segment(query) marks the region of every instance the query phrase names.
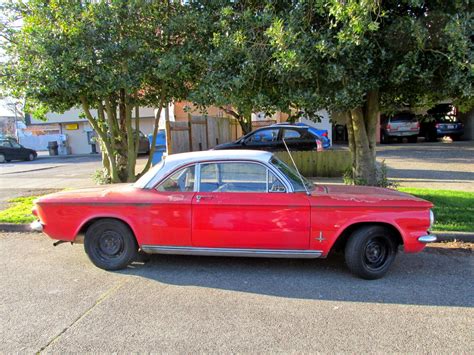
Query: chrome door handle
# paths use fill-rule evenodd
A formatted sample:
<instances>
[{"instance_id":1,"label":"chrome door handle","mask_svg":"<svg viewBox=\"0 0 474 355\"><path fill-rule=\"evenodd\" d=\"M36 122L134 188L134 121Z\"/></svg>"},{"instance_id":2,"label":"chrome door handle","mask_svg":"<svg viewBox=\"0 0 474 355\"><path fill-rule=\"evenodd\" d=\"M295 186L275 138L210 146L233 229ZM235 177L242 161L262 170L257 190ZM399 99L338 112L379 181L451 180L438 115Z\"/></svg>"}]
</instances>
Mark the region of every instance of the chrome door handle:
<instances>
[{"instance_id":1,"label":"chrome door handle","mask_svg":"<svg viewBox=\"0 0 474 355\"><path fill-rule=\"evenodd\" d=\"M212 199L213 197L214 196L198 195L196 197L197 202L198 202L202 199Z\"/></svg>"}]
</instances>

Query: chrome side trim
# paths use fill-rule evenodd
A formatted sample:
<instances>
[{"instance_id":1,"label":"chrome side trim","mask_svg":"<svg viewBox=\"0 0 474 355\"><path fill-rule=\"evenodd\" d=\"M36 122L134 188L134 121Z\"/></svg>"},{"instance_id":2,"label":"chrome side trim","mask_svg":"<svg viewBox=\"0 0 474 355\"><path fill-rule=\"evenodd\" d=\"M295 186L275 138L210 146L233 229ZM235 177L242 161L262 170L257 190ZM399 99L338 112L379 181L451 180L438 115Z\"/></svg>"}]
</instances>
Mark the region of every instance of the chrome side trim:
<instances>
[{"instance_id":1,"label":"chrome side trim","mask_svg":"<svg viewBox=\"0 0 474 355\"><path fill-rule=\"evenodd\" d=\"M146 245L142 245L141 248L144 252L154 254L190 255L211 256L223 256L246 257L257 257L280 258L318 258L322 256L322 251L316 250L290 250L268 249L257 249L225 248L186 247L176 246L166 246Z\"/></svg>"},{"instance_id":2,"label":"chrome side trim","mask_svg":"<svg viewBox=\"0 0 474 355\"><path fill-rule=\"evenodd\" d=\"M43 226L40 221L37 220L37 221L32 222L30 225L31 230L33 231L42 232L43 230Z\"/></svg>"},{"instance_id":3,"label":"chrome side trim","mask_svg":"<svg viewBox=\"0 0 474 355\"><path fill-rule=\"evenodd\" d=\"M419 242L424 243L432 243L437 241L437 237L435 235L429 234L431 235L420 236L418 239Z\"/></svg>"}]
</instances>

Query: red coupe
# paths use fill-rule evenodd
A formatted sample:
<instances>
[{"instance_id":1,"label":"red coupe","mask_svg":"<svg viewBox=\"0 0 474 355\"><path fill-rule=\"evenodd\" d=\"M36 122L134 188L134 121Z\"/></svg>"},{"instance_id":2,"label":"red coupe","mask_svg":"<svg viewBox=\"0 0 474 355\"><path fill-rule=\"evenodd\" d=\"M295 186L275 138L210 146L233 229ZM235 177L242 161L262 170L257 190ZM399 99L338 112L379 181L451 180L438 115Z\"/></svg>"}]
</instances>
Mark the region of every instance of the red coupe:
<instances>
[{"instance_id":1,"label":"red coupe","mask_svg":"<svg viewBox=\"0 0 474 355\"><path fill-rule=\"evenodd\" d=\"M436 241L436 237L428 232L434 221L430 202L394 190L372 187L314 185L269 152L237 150L196 152L172 155L153 168L135 183L55 193L38 199L33 212L39 219L32 224L32 229L42 231L55 240L84 244L86 253L95 265L106 270L117 270L125 267L135 259L139 250L146 253L259 257L307 258L324 258L333 250L344 250L347 266L354 274L367 279L381 278L393 262L400 244L407 253L420 252L427 243Z\"/></svg>"}]
</instances>

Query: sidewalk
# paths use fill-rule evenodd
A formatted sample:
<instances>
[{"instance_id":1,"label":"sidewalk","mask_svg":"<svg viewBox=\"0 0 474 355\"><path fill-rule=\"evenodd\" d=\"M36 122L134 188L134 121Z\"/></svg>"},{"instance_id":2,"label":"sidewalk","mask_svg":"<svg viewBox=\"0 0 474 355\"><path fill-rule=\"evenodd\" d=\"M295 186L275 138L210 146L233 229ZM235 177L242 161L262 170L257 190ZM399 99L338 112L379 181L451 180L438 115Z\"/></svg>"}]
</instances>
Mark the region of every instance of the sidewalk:
<instances>
[{"instance_id":1,"label":"sidewalk","mask_svg":"<svg viewBox=\"0 0 474 355\"><path fill-rule=\"evenodd\" d=\"M92 153L84 154L80 154L60 155L50 156L48 151L37 151L38 154L37 159L65 159L72 158L85 157L89 157L101 159L101 154L90 154Z\"/></svg>"}]
</instances>

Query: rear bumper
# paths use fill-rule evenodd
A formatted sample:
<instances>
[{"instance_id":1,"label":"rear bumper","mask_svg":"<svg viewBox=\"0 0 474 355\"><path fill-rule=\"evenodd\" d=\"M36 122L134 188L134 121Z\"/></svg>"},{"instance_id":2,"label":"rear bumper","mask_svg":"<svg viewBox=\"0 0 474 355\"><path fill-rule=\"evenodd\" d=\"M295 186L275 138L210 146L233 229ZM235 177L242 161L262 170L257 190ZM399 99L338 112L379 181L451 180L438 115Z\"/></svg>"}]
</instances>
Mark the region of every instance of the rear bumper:
<instances>
[{"instance_id":1,"label":"rear bumper","mask_svg":"<svg viewBox=\"0 0 474 355\"><path fill-rule=\"evenodd\" d=\"M452 135L461 136L464 134L464 130L463 129L459 130L454 129L452 130L445 130L437 129L437 136L440 137Z\"/></svg>"},{"instance_id":2,"label":"rear bumper","mask_svg":"<svg viewBox=\"0 0 474 355\"><path fill-rule=\"evenodd\" d=\"M394 131L390 132L386 132L387 136L392 137L403 137L418 136L419 132L420 131Z\"/></svg>"},{"instance_id":3,"label":"rear bumper","mask_svg":"<svg viewBox=\"0 0 474 355\"><path fill-rule=\"evenodd\" d=\"M43 232L43 226L41 222L39 221L35 221L30 224L30 227L32 231Z\"/></svg>"},{"instance_id":4,"label":"rear bumper","mask_svg":"<svg viewBox=\"0 0 474 355\"><path fill-rule=\"evenodd\" d=\"M429 234L430 235L426 235L418 237L418 241L421 243L427 244L428 243L432 243L437 241L437 237L435 235Z\"/></svg>"}]
</instances>

